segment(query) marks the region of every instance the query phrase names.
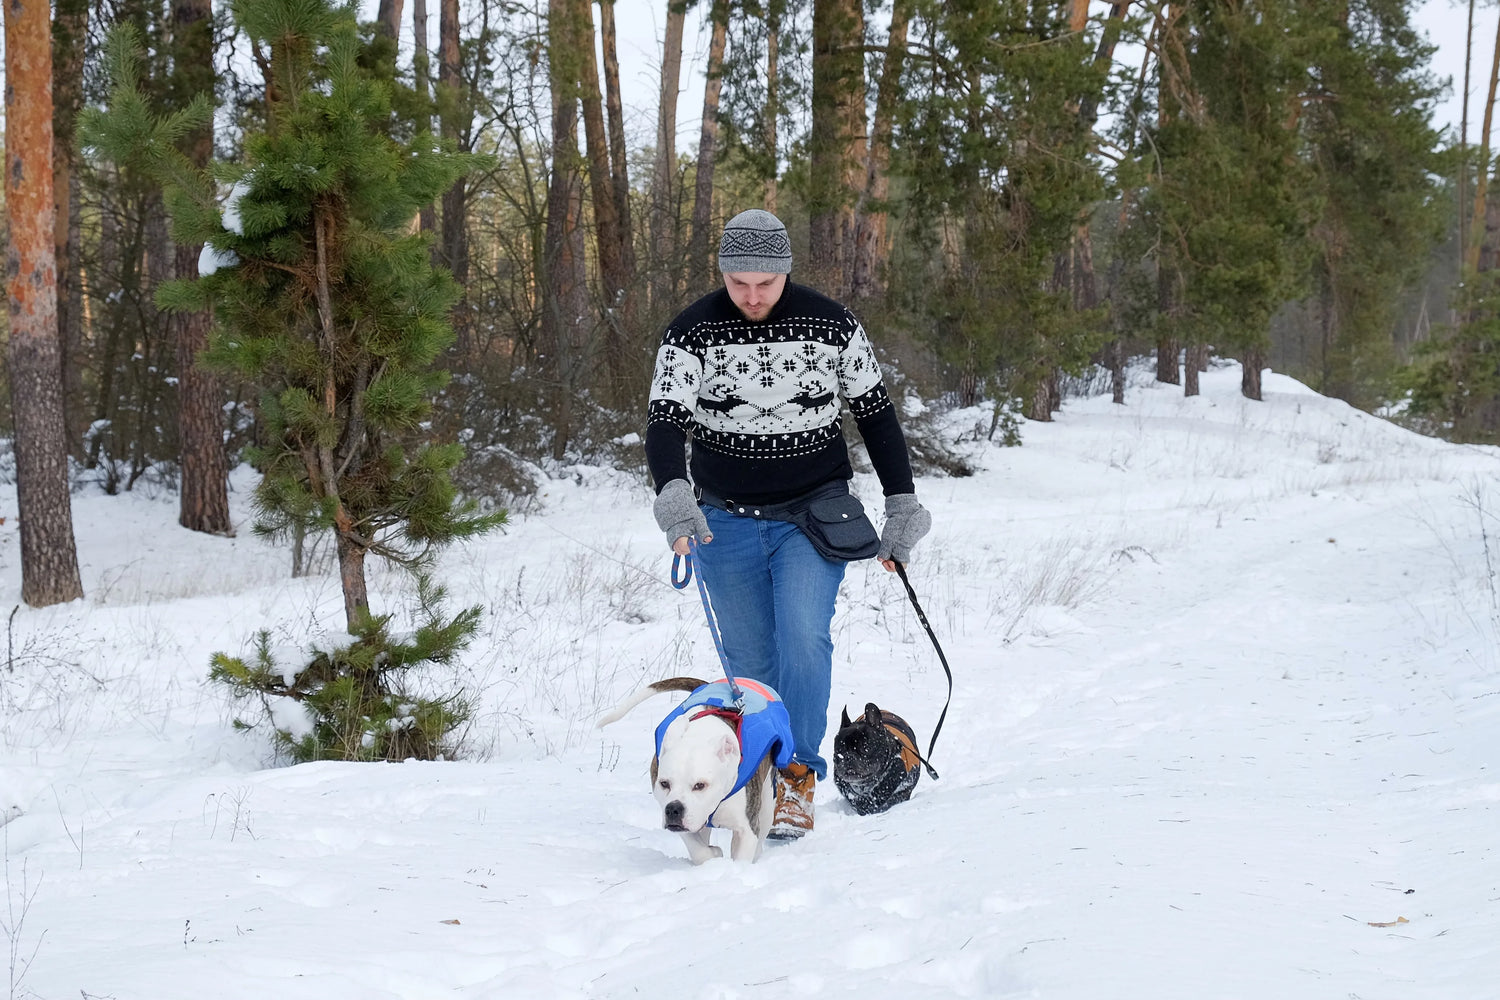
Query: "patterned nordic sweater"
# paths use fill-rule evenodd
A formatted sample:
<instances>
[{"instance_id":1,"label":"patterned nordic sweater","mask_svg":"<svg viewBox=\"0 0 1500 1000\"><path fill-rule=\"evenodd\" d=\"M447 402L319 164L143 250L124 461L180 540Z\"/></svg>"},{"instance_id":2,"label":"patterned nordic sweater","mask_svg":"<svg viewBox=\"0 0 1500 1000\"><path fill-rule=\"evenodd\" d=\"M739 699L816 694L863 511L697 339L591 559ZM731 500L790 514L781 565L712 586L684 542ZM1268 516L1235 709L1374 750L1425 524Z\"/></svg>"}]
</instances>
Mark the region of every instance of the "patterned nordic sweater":
<instances>
[{"instance_id":1,"label":"patterned nordic sweater","mask_svg":"<svg viewBox=\"0 0 1500 1000\"><path fill-rule=\"evenodd\" d=\"M840 425L840 398L847 402L886 495L915 491L904 437L871 346L861 325L844 306L812 290L790 282L765 321L747 321L722 287L686 308L665 331L657 357L649 404L645 453L658 492L671 479L688 478L683 445L692 435L692 481L723 498L754 503L773 503L795 498L829 482L853 476L847 446Z\"/></svg>"}]
</instances>

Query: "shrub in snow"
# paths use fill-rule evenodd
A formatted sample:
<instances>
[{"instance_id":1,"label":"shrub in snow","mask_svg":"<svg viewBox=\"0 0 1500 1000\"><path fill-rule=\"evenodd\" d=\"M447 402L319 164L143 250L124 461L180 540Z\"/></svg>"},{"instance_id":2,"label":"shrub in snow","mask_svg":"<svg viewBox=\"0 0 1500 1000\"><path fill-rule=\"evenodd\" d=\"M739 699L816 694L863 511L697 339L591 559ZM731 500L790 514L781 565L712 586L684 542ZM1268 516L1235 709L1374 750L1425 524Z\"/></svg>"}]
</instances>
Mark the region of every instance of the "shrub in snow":
<instances>
[{"instance_id":1,"label":"shrub in snow","mask_svg":"<svg viewBox=\"0 0 1500 1000\"><path fill-rule=\"evenodd\" d=\"M297 664L278 663L268 630L258 633L254 655L244 658L215 653L209 677L228 686L236 699L259 707L259 718L235 718L237 729L269 727L276 749L299 763L316 760L387 761L455 757L462 729L473 713L470 699L463 691L437 696L414 693L415 673L435 663L447 663L470 643L479 623L482 607L473 606L448 619L440 614L445 593L425 578L419 580L419 603L424 621L408 637L392 634L389 616L365 616L356 626L352 643L324 650L313 647L308 662Z\"/></svg>"}]
</instances>

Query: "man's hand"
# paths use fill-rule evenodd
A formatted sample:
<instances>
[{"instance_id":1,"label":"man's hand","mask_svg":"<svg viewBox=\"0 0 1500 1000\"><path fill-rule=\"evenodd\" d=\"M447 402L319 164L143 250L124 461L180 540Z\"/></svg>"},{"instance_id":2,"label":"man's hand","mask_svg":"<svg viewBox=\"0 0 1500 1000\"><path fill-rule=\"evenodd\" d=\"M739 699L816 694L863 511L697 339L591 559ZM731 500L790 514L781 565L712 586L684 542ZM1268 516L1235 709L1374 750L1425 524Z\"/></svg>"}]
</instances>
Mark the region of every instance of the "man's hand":
<instances>
[{"instance_id":1,"label":"man's hand","mask_svg":"<svg viewBox=\"0 0 1500 1000\"><path fill-rule=\"evenodd\" d=\"M932 521L930 512L921 506L914 494L896 494L886 497L885 503L886 521L882 532L880 547L875 557L889 571L894 571L896 561L906 565L910 560L912 548L930 531Z\"/></svg>"},{"instance_id":2,"label":"man's hand","mask_svg":"<svg viewBox=\"0 0 1500 1000\"><path fill-rule=\"evenodd\" d=\"M682 479L674 479L664 485L653 504L653 513L658 525L664 533L673 552L679 555L687 555L690 550L690 537L696 536L705 544L712 540L706 520L689 483Z\"/></svg>"}]
</instances>

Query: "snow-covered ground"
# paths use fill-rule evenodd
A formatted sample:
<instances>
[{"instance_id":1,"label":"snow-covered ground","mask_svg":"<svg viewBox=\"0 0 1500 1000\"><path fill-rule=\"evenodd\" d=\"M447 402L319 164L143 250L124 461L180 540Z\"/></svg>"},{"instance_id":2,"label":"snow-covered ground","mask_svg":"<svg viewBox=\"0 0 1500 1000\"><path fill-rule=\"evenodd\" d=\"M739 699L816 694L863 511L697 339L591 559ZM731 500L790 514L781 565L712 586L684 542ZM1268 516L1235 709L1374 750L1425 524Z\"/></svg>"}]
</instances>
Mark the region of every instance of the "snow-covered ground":
<instances>
[{"instance_id":1,"label":"snow-covered ground","mask_svg":"<svg viewBox=\"0 0 1500 1000\"><path fill-rule=\"evenodd\" d=\"M1026 424L1022 449L974 446L979 475L918 483L936 523L910 571L957 676L953 706L932 760L943 776L886 815L859 817L826 784L811 837L769 849L757 865L689 865L679 837L663 830L646 781L652 729L668 704L650 702L602 733L593 718L645 679L717 670L695 592L674 592L642 479L590 468L558 481L505 533L446 555L440 572L457 602L485 604L484 635L442 683L462 683L482 699L463 761L271 767L263 734L232 729L233 706L206 678L210 653L245 651L260 627L294 645L341 623L336 578L289 579L289 557L250 534L212 539L178 529L171 496L75 497L74 514L87 598L66 607L15 612L0 673L0 790L5 862L0 998L616 998L946 997L1476 1000L1500 996L1500 582L1500 452L1425 440L1270 374L1264 404L1241 400L1232 367L1205 375L1203 396L1184 400L1176 387L1137 386L1123 408L1105 398L1070 401L1053 425ZM942 670L895 577L864 563L850 569L838 618L832 719L871 700L906 716L925 744L946 694ZM14 490L0 488L0 613L20 601ZM400 608L411 592L399 575L374 577L376 607ZM240 511L251 480L235 480Z\"/></svg>"}]
</instances>

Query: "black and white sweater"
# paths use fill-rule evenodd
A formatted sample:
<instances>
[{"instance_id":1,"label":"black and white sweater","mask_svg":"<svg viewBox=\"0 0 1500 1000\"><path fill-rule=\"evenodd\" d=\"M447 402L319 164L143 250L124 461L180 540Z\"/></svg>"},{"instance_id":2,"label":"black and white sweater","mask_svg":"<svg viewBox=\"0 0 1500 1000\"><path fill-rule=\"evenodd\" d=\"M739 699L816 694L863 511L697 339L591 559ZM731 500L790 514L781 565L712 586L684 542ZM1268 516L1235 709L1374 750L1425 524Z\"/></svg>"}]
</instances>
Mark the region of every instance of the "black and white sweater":
<instances>
[{"instance_id":1,"label":"black and white sweater","mask_svg":"<svg viewBox=\"0 0 1500 1000\"><path fill-rule=\"evenodd\" d=\"M826 483L853 476L847 446L840 427L840 397L847 402L886 495L914 492L910 463L896 411L886 391L876 357L861 325L845 307L813 290L790 282L765 321L747 321L722 287L685 309L665 331L657 357L649 404L646 449L649 467L658 490L671 479L688 478L683 444L692 435L692 481L723 498L754 503L774 503L798 497Z\"/></svg>"}]
</instances>

